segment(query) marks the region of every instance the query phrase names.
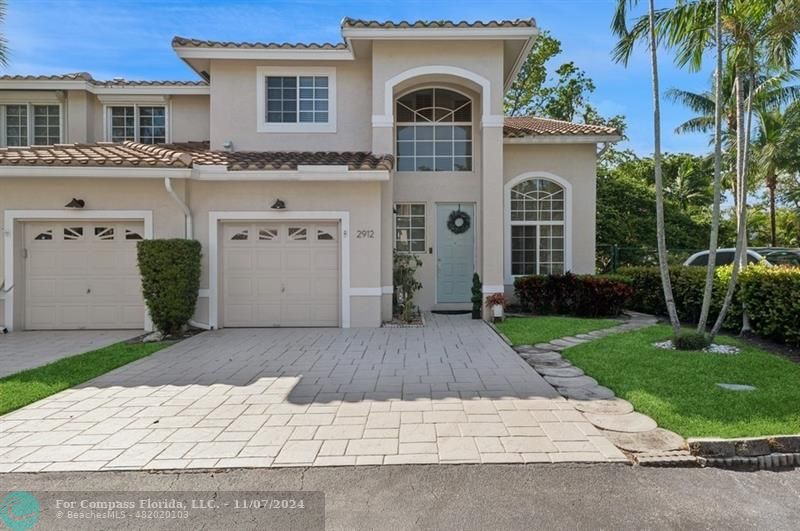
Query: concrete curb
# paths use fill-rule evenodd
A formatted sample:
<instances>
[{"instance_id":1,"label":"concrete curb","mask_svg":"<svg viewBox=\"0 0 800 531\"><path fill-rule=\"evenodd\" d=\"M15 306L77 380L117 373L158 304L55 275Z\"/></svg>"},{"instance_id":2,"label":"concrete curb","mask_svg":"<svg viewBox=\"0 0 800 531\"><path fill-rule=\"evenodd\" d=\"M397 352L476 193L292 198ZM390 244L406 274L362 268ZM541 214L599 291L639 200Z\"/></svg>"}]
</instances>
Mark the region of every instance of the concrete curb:
<instances>
[{"instance_id":1,"label":"concrete curb","mask_svg":"<svg viewBox=\"0 0 800 531\"><path fill-rule=\"evenodd\" d=\"M765 469L790 467L800 465L800 435L780 435L776 436L738 438L729 439L707 438L690 438L687 442L691 453L704 462L705 466L713 466L727 468L739 467Z\"/></svg>"}]
</instances>

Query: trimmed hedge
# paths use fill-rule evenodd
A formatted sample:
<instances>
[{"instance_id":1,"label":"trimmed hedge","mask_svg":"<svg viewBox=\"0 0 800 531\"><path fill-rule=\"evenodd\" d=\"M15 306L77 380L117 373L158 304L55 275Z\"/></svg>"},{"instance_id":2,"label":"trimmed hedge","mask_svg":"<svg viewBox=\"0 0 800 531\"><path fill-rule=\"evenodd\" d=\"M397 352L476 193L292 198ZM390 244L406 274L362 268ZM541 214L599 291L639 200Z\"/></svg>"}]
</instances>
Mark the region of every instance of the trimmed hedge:
<instances>
[{"instance_id":1,"label":"trimmed hedge","mask_svg":"<svg viewBox=\"0 0 800 531\"><path fill-rule=\"evenodd\" d=\"M201 245L198 241L181 239L140 240L137 245L137 257L142 280L143 295L152 320L155 327L166 335L179 333L182 327L188 323L194 312L199 290L201 263Z\"/></svg>"},{"instance_id":2,"label":"trimmed hedge","mask_svg":"<svg viewBox=\"0 0 800 531\"><path fill-rule=\"evenodd\" d=\"M800 346L800 268L787 266L769 267L762 265L752 265L744 269L740 276L742 298L745 303L753 332L762 337Z\"/></svg>"},{"instance_id":3,"label":"trimmed hedge","mask_svg":"<svg viewBox=\"0 0 800 531\"><path fill-rule=\"evenodd\" d=\"M567 314L585 317L618 316L628 299L633 295L633 291L626 282L626 278L615 275L575 275L568 273L564 275L535 275L516 278L514 283L515 293L520 304L524 309L536 314Z\"/></svg>"},{"instance_id":4,"label":"trimmed hedge","mask_svg":"<svg viewBox=\"0 0 800 531\"><path fill-rule=\"evenodd\" d=\"M667 315L660 275L659 267L627 267L618 269L618 274L628 279L629 284L635 291L626 307L632 310L658 315ZM701 311L706 271L704 267L674 266L669 269L678 316L681 321L696 323L699 319ZM730 265L716 269L709 322L713 323L719 313L732 269ZM742 313L738 286L724 324L727 329L737 330L741 328Z\"/></svg>"}]
</instances>

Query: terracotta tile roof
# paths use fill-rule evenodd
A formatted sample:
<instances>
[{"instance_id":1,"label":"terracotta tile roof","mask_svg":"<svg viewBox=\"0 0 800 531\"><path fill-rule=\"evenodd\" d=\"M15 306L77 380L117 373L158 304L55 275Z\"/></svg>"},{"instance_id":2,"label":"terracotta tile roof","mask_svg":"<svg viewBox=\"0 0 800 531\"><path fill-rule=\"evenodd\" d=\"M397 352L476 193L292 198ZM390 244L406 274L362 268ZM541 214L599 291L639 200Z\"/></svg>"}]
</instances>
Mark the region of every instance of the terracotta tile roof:
<instances>
[{"instance_id":1,"label":"terracotta tile roof","mask_svg":"<svg viewBox=\"0 0 800 531\"><path fill-rule=\"evenodd\" d=\"M86 144L59 144L52 146L34 146L22 148L0 148L0 166L56 166L61 167L72 166L146 167L185 168L191 167L191 156L173 150L131 142L125 142L121 144L108 143Z\"/></svg>"},{"instance_id":2,"label":"terracotta tile roof","mask_svg":"<svg viewBox=\"0 0 800 531\"><path fill-rule=\"evenodd\" d=\"M260 49L296 49L319 50L343 50L347 48L346 43L297 43L255 42L242 42L224 41L204 40L175 36L172 40L172 47L216 48Z\"/></svg>"},{"instance_id":3,"label":"terracotta tile roof","mask_svg":"<svg viewBox=\"0 0 800 531\"><path fill-rule=\"evenodd\" d=\"M0 148L0 166L46 166L61 167L74 166L143 167L185 168L208 165L225 165L230 170L297 170L298 165L345 165L351 170L392 170L393 157L389 155L377 155L367 152L291 152L243 151L233 152L210 150L208 142L194 142L163 145L149 145L126 141L122 143L68 144L49 146L34 146L22 148Z\"/></svg>"},{"instance_id":4,"label":"terracotta tile roof","mask_svg":"<svg viewBox=\"0 0 800 531\"><path fill-rule=\"evenodd\" d=\"M605 126L582 124L532 116L520 116L518 117L505 117L504 122L504 137L551 136L570 135L574 136L587 135L604 135L615 136L620 133L614 128Z\"/></svg>"},{"instance_id":5,"label":"terracotta tile roof","mask_svg":"<svg viewBox=\"0 0 800 531\"><path fill-rule=\"evenodd\" d=\"M341 22L341 28L397 29L412 28L503 28L526 27L536 27L535 20L531 18L527 19L503 20L477 21L470 22L466 21L453 21L449 20L429 21L420 20L414 21L384 21L357 19L346 17Z\"/></svg>"},{"instance_id":6,"label":"terracotta tile roof","mask_svg":"<svg viewBox=\"0 0 800 531\"><path fill-rule=\"evenodd\" d=\"M94 86L202 86L209 84L205 81L199 80L128 80L120 78L109 80L96 80L88 72L79 72L56 75L4 75L0 76L0 81L83 81Z\"/></svg>"},{"instance_id":7,"label":"terracotta tile roof","mask_svg":"<svg viewBox=\"0 0 800 531\"><path fill-rule=\"evenodd\" d=\"M243 170L296 170L299 165L339 165L346 166L351 170L391 170L393 166L393 157L389 155L378 155L367 152L305 152L295 151L283 152L261 151L238 151L230 152L226 151L210 150L207 142L192 142L167 145L163 148L182 152L191 155L194 165L225 165L230 171Z\"/></svg>"}]
</instances>

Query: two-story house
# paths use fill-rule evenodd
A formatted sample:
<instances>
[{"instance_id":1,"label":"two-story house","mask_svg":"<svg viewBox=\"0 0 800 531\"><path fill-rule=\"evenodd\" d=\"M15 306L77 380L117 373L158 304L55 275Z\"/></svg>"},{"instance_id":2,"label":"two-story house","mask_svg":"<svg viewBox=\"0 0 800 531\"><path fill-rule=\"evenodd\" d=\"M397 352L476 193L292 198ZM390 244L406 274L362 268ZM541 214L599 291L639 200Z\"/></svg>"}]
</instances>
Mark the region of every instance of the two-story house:
<instances>
[{"instance_id":1,"label":"two-story house","mask_svg":"<svg viewBox=\"0 0 800 531\"><path fill-rule=\"evenodd\" d=\"M613 129L528 117L503 117L503 98L538 32L534 21L394 23L344 19L341 44L283 44L173 39L174 52L199 76L199 81L98 81L84 73L55 76L5 76L0 79L0 214L4 242L0 251L0 323L11 329L148 328L135 258L135 241L147 238L195 238L203 244L202 287L194 322L215 327L288 326L376 326L391 316L393 252L414 253L423 261L417 275L423 286L417 300L423 310L469 309L472 274L480 273L484 293L511 292L514 277L525 273L594 272L596 152L600 144L620 139Z\"/></svg>"}]
</instances>

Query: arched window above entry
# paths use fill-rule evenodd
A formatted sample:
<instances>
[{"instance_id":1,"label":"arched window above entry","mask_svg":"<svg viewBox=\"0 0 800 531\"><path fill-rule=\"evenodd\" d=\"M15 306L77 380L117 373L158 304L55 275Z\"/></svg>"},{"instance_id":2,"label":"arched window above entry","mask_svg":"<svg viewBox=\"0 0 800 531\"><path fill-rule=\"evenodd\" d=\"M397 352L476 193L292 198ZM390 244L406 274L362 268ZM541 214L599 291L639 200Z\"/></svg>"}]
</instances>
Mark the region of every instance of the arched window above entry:
<instances>
[{"instance_id":1,"label":"arched window above entry","mask_svg":"<svg viewBox=\"0 0 800 531\"><path fill-rule=\"evenodd\" d=\"M397 99L395 113L397 122L396 139L397 171L472 171L472 102L469 97L451 90L440 88L426 88L404 95Z\"/></svg>"},{"instance_id":2,"label":"arched window above entry","mask_svg":"<svg viewBox=\"0 0 800 531\"><path fill-rule=\"evenodd\" d=\"M511 188L509 210L510 216L511 274L515 276L520 275L547 274L563 274L565 270L565 258L566 238L565 225L566 199L565 189L557 182L544 178L532 178L521 181Z\"/></svg>"}]
</instances>

